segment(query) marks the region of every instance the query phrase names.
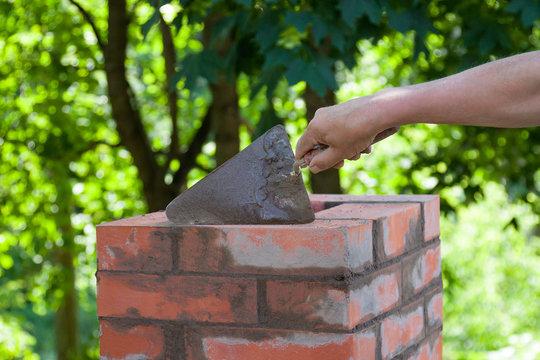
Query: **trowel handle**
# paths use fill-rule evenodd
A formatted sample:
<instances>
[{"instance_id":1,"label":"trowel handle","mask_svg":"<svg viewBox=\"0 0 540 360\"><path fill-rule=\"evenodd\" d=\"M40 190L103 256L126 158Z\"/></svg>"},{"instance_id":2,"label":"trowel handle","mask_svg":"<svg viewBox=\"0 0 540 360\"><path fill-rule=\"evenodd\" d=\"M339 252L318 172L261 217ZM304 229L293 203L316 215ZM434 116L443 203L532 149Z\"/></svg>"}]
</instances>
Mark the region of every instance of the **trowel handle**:
<instances>
[{"instance_id":1,"label":"trowel handle","mask_svg":"<svg viewBox=\"0 0 540 360\"><path fill-rule=\"evenodd\" d=\"M299 169L304 168L310 165L312 159L321 151L324 151L329 146L321 144L317 144L309 151L304 155L302 159L296 160L294 164L294 172L299 175ZM399 127L393 127L385 130L377 134L374 139L370 146L396 133L399 129ZM372 149L368 148L361 152L364 153L370 153Z\"/></svg>"}]
</instances>

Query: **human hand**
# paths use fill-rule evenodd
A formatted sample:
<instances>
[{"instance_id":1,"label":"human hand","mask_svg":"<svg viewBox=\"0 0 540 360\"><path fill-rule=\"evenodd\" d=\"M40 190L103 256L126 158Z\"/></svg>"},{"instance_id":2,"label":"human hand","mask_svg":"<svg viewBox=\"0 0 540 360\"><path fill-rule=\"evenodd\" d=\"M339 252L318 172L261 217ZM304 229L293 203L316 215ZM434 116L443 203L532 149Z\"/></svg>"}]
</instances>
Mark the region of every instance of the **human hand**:
<instances>
[{"instance_id":1,"label":"human hand","mask_svg":"<svg viewBox=\"0 0 540 360\"><path fill-rule=\"evenodd\" d=\"M397 131L398 127L386 128L386 124L379 120L377 107L372 96L367 96L336 105L318 109L296 146L296 159L305 159L314 174L331 167L340 168L344 163L344 159L355 160L360 158L361 154L371 152L371 144L381 140L391 135ZM318 147L316 151L311 150Z\"/></svg>"}]
</instances>

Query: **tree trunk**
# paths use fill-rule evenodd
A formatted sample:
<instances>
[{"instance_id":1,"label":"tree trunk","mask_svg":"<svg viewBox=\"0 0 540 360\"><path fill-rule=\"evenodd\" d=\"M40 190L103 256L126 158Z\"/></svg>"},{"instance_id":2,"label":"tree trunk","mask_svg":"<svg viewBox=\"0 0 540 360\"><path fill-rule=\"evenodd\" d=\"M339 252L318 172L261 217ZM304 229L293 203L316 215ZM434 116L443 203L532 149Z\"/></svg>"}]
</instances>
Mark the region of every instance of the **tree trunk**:
<instances>
[{"instance_id":1,"label":"tree trunk","mask_svg":"<svg viewBox=\"0 0 540 360\"><path fill-rule=\"evenodd\" d=\"M216 150L215 153L216 166L219 166L239 152L239 129L240 121L237 90L235 76L228 81L225 71L218 73L216 84L210 84L212 96L212 103L210 116L212 131L215 135ZM206 48L214 50L222 57L225 57L233 42L233 35L231 31L222 41L216 42L212 42L212 30L218 21L225 16L221 13L209 15L205 20L205 26L203 32L203 43Z\"/></svg>"},{"instance_id":2,"label":"tree trunk","mask_svg":"<svg viewBox=\"0 0 540 360\"><path fill-rule=\"evenodd\" d=\"M216 165L219 166L236 154L239 150L239 127L240 123L238 101L238 95L236 89L236 83L234 80L230 83L226 80L225 76L219 76L217 84L211 84L211 88L213 99L211 113L211 121L215 134L216 151L215 153Z\"/></svg>"},{"instance_id":3,"label":"tree trunk","mask_svg":"<svg viewBox=\"0 0 540 360\"><path fill-rule=\"evenodd\" d=\"M316 174L311 174L311 185L313 193L319 193L338 194L342 193L339 176L339 170L332 168ZM306 104L306 118L310 121L318 108L333 105L335 104L335 97L333 92L328 89L324 97L319 96L314 90L307 86L303 97Z\"/></svg>"},{"instance_id":4,"label":"tree trunk","mask_svg":"<svg viewBox=\"0 0 540 360\"><path fill-rule=\"evenodd\" d=\"M76 255L75 236L73 227L71 222L72 200L72 191L68 179L69 175L66 172L67 164L63 163L58 163L52 166L52 170L59 182L56 188L58 196L63 201L59 202L59 209L56 220L56 224L62 237L63 244L54 251L54 262L59 271L55 284L55 290L60 290L60 294L59 305L55 314L55 332L57 355L57 360L66 360L79 359L79 338L77 308L77 290L75 284L75 274L74 259Z\"/></svg>"},{"instance_id":5,"label":"tree trunk","mask_svg":"<svg viewBox=\"0 0 540 360\"><path fill-rule=\"evenodd\" d=\"M79 359L78 352L79 342L79 338L77 310L77 293L75 285L75 269L73 265L74 257L72 251L68 250L61 250L56 254L58 257L58 265L60 269L59 286L62 292L61 304L56 311L55 316L55 331L57 355L57 360L68 360ZM64 236L64 242L66 242L66 236Z\"/></svg>"},{"instance_id":6,"label":"tree trunk","mask_svg":"<svg viewBox=\"0 0 540 360\"><path fill-rule=\"evenodd\" d=\"M109 11L108 26L108 42L105 53L105 67L109 96L112 112L122 143L130 152L143 184L143 190L147 203L149 211L155 211L164 209L177 193L164 182L165 169L159 166L152 151L149 140L144 128L135 97L126 77L125 58L126 60L127 32L129 21L127 14L125 0L112 0L108 2Z\"/></svg>"}]
</instances>

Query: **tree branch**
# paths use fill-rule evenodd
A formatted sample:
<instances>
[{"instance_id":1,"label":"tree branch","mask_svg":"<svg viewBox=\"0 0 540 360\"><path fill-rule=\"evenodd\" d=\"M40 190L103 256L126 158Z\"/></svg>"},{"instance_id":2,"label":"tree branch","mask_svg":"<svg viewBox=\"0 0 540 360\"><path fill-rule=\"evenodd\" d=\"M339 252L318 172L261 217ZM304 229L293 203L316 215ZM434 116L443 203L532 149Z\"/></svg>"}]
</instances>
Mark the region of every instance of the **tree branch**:
<instances>
[{"instance_id":1,"label":"tree branch","mask_svg":"<svg viewBox=\"0 0 540 360\"><path fill-rule=\"evenodd\" d=\"M126 57L128 20L125 0L110 0L108 4L109 9L108 30L108 44L105 53L105 68L107 80L109 99L111 104L112 114L117 126L117 130L121 139L121 144L125 146L132 155L134 163L137 168L143 184L143 189L151 210L160 208L162 200L155 197L156 192L165 187L163 180L164 169L158 166L147 135L145 131L134 94L127 80L125 63Z\"/></svg>"},{"instance_id":2,"label":"tree branch","mask_svg":"<svg viewBox=\"0 0 540 360\"><path fill-rule=\"evenodd\" d=\"M170 149L167 163L178 155L179 147L179 141L177 119L178 109L177 102L178 98L176 88L172 88L172 78L175 73L176 55L175 53L173 40L170 28L163 18L160 13L159 27L162 37L163 49L162 54L165 61L166 84L165 84L168 97L169 114L171 119L172 127L171 134ZM155 11L159 11L157 8Z\"/></svg>"},{"instance_id":3,"label":"tree branch","mask_svg":"<svg viewBox=\"0 0 540 360\"><path fill-rule=\"evenodd\" d=\"M205 142L211 127L212 109L212 105L210 105L200 127L197 131L187 151L181 155L179 159L181 165L174 175L171 185L172 186L177 189L185 184L189 171L197 165L196 160L198 154L200 153Z\"/></svg>"},{"instance_id":4,"label":"tree branch","mask_svg":"<svg viewBox=\"0 0 540 360\"><path fill-rule=\"evenodd\" d=\"M98 45L103 53L105 50L105 45L102 40L94 21L90 15L79 3L74 0L69 0L73 5L77 7L79 11L84 18L89 24L92 28L97 40Z\"/></svg>"},{"instance_id":5,"label":"tree branch","mask_svg":"<svg viewBox=\"0 0 540 360\"><path fill-rule=\"evenodd\" d=\"M120 147L121 145L120 143L112 144L105 141L100 140L98 141L94 141L88 144L89 145L85 148L80 150L78 153L79 156L82 156L85 152L93 150L98 146L101 145L105 145L112 148Z\"/></svg>"}]
</instances>

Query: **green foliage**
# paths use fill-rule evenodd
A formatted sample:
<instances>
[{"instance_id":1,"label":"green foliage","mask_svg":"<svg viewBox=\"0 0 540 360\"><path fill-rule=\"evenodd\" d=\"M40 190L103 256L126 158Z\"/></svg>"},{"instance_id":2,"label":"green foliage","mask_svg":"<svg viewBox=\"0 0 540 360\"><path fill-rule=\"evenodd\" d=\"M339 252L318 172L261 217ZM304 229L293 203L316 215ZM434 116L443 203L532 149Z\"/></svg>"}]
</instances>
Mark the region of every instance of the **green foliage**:
<instances>
[{"instance_id":1,"label":"green foliage","mask_svg":"<svg viewBox=\"0 0 540 360\"><path fill-rule=\"evenodd\" d=\"M484 183L486 190L490 194L488 198L468 207L460 207L455 216L447 216L442 223L442 249L444 260L443 264L445 319L444 343L447 358L467 358L473 351L493 359L500 352L499 358L526 359L536 359L540 354L540 323L540 307L528 304L537 304L540 296L540 269L537 264L540 253L540 236L534 234L538 221L538 216L530 213L530 207L520 202L510 204L502 186L494 183ZM510 338L528 340L523 344L509 342ZM517 219L514 226L504 226L513 219Z\"/></svg>"},{"instance_id":2,"label":"green foliage","mask_svg":"<svg viewBox=\"0 0 540 360\"><path fill-rule=\"evenodd\" d=\"M520 14L523 25L527 27L532 27L535 21L539 18L540 14L540 2L536 0L512 0L507 6L506 10L512 13Z\"/></svg>"},{"instance_id":3,"label":"green foliage","mask_svg":"<svg viewBox=\"0 0 540 360\"><path fill-rule=\"evenodd\" d=\"M351 0L329 1L276 0L194 1L161 1L131 2L127 73L144 120L144 127L160 165L166 163L172 125L165 115L169 107L167 90L156 8L175 29L173 35L178 62L172 88L178 90L179 142L183 150L189 144L212 100L207 86L221 76L236 79L243 124L240 129L242 147L276 123L284 123L295 142L307 124L305 104L302 97L307 85L322 95L327 89L336 90L339 102L384 88L430 80L491 59L540 47L539 1L436 0L430 1ZM95 224L146 212L140 179L129 152L123 148L111 117L104 73L104 59L91 28L75 7L67 2L0 1L0 110L0 297L0 358L54 358L53 318L65 291L66 269L59 261L59 254L68 250L76 270L82 358L98 358L95 307ZM512 130L422 125L404 127L399 134L375 146L374 153L355 163L348 162L340 175L346 193L440 193L445 216L442 224L443 268L445 291L445 355L446 359L494 358L496 350L516 349L509 358L519 359L518 348L533 349L540 335L538 305L538 214L540 210L540 129ZM214 167L215 142L209 140L197 158L197 167L188 174L191 185ZM104 2L81 2L91 13L98 29L106 34L107 18ZM169 182L181 163L173 159L164 180Z\"/></svg>"},{"instance_id":4,"label":"green foliage","mask_svg":"<svg viewBox=\"0 0 540 360\"><path fill-rule=\"evenodd\" d=\"M356 20L366 15L369 19L374 25L379 25L381 21L382 14L382 10L377 0L369 0L365 1L359 0L340 0L337 8L341 11L341 16L348 26L354 27Z\"/></svg>"},{"instance_id":5,"label":"green foliage","mask_svg":"<svg viewBox=\"0 0 540 360\"><path fill-rule=\"evenodd\" d=\"M249 5L245 2L231 2L215 1L202 11L206 16L205 20L219 15L219 20L214 26L208 22L207 26L213 26L208 43L213 46L222 42L228 35L238 47L233 47L231 51L239 52L243 49L243 53L236 56L229 54L219 54L223 61L228 60L226 68L235 70L236 74L245 73L251 76L260 76L256 91L265 86L270 90L275 89L275 76L269 76L270 71L274 72L281 71L291 86L303 80L322 96L328 89L337 90L333 68L335 60L344 60L347 65L354 66L357 41L362 38L381 35L384 30L374 26L381 22L381 10L377 2L371 1L357 3L353 1L343 1L336 4L329 2L260 2ZM193 6L200 10L201 2L195 1L185 5L185 9L177 14L173 24L183 23L178 19L187 18L189 23L201 20L201 11L192 11ZM211 82L215 81L213 70L219 68L211 63L200 66L208 67L207 71L196 68L188 75L194 78L201 77ZM186 57L180 63L181 73L176 79L187 78L192 61L192 57ZM184 85L191 89L197 84L193 79ZM416 13L406 18L411 22ZM268 98L273 92L267 91Z\"/></svg>"},{"instance_id":6,"label":"green foliage","mask_svg":"<svg viewBox=\"0 0 540 360\"><path fill-rule=\"evenodd\" d=\"M31 348L36 342L35 338L21 328L21 325L17 318L3 317L0 320L0 357L3 359L13 359L18 358L28 360L40 359L37 354L33 353Z\"/></svg>"},{"instance_id":7,"label":"green foliage","mask_svg":"<svg viewBox=\"0 0 540 360\"><path fill-rule=\"evenodd\" d=\"M224 69L224 65L221 59L215 51L206 49L200 52L187 55L183 60L182 64L182 68L178 71L173 79L177 82L178 78L185 78L184 86L190 89L196 88L195 87L197 79L201 77L207 79L210 83L215 83L217 78L217 71Z\"/></svg>"},{"instance_id":8,"label":"green foliage","mask_svg":"<svg viewBox=\"0 0 540 360\"><path fill-rule=\"evenodd\" d=\"M42 354L54 354L53 315L62 304L69 270L59 260L60 254L69 253L77 270L79 297L81 305L86 304L82 319L93 318L92 326L81 332L80 341L91 353L96 347L95 301L88 302L88 290L94 291L93 277L95 262L94 224L144 211L139 185L131 164L129 154L116 146L118 138L108 116L107 100L98 68L102 66L102 57L95 47L95 38L75 10L63 5L19 1L4 8L0 15L3 26L1 31L0 92L2 119L0 126L0 264L0 289L3 299L0 309L2 326L0 352L13 351L16 355L1 358L36 358L31 349ZM6 336L9 328L13 333Z\"/></svg>"}]
</instances>

